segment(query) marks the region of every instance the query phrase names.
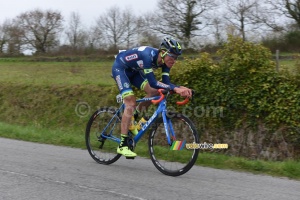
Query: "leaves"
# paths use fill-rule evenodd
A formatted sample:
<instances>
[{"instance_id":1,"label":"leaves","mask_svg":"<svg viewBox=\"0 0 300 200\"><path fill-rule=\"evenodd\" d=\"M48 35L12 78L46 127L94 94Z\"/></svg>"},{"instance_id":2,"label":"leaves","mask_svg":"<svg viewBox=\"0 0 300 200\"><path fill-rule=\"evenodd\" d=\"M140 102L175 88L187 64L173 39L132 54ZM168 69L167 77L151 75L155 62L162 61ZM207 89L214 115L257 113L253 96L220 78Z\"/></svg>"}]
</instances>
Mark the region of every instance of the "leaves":
<instances>
[{"instance_id":1,"label":"leaves","mask_svg":"<svg viewBox=\"0 0 300 200\"><path fill-rule=\"evenodd\" d=\"M191 60L187 59L183 62L176 65L177 72L171 76L173 82L187 86L197 91L197 97L194 101L194 107L200 106L213 106L216 108L222 108L223 117L214 118L210 115L199 118L194 118L197 123L204 122L210 127L222 125L228 129L233 130L241 125L245 122L255 128L260 121L272 129L276 129L283 126L288 127L300 127L300 101L300 94L299 90L300 86L300 82L297 78L287 75L278 74L275 70L275 66L271 60L271 53L265 48L260 45L242 41L241 39L231 37L228 42L224 46L217 54L222 57L218 64L214 62L207 53L203 53L197 59ZM300 137L299 134L293 134L295 138Z\"/></svg>"}]
</instances>

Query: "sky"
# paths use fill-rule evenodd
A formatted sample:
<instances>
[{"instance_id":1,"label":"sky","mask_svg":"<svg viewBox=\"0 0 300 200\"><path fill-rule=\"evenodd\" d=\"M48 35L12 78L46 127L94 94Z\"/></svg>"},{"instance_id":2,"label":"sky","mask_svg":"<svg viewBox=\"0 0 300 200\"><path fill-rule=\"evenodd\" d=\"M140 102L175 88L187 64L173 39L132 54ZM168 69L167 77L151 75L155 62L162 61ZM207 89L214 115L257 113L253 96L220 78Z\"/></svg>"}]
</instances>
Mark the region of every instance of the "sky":
<instances>
[{"instance_id":1,"label":"sky","mask_svg":"<svg viewBox=\"0 0 300 200\"><path fill-rule=\"evenodd\" d=\"M92 25L99 16L103 14L109 9L114 6L117 6L121 9L129 8L131 10L137 15L140 16L144 13L153 12L157 6L157 0L0 0L0 24L2 24L5 19L12 19L24 12L33 10L37 8L44 10L50 9L60 11L64 17L66 22L72 12L80 13L79 14L83 23L87 25Z\"/></svg>"}]
</instances>

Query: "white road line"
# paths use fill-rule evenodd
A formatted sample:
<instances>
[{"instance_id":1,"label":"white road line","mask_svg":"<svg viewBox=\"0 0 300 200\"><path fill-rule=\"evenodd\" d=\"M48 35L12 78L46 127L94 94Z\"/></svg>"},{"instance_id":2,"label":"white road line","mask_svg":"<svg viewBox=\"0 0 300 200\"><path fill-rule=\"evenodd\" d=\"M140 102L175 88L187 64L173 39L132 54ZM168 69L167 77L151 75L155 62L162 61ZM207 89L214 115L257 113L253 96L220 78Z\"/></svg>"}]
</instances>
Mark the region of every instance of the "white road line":
<instances>
[{"instance_id":1,"label":"white road line","mask_svg":"<svg viewBox=\"0 0 300 200\"><path fill-rule=\"evenodd\" d=\"M61 184L66 185L70 185L83 189L87 189L93 191L107 193L115 194L120 196L127 197L132 199L141 200L148 200L146 199L135 196L123 193L118 192L111 190L105 190L97 188L89 187L90 186L79 185L68 182L61 181L49 179L50 178L45 178L37 176L25 174L17 172L10 171L6 170L0 169L0 172L12 174L25 177L35 178L37 179L41 179L45 181Z\"/></svg>"}]
</instances>

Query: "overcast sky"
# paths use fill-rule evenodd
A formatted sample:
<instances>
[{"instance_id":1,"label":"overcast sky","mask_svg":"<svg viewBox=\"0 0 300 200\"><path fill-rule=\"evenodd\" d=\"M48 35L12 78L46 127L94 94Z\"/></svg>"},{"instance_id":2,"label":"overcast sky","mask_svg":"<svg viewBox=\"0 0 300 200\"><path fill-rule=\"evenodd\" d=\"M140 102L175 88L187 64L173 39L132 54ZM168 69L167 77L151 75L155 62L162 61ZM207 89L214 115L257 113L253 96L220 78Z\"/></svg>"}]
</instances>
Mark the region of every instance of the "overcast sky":
<instances>
[{"instance_id":1,"label":"overcast sky","mask_svg":"<svg viewBox=\"0 0 300 200\"><path fill-rule=\"evenodd\" d=\"M18 15L26 11L30 11L39 8L44 10L49 9L60 11L64 17L67 22L71 12L78 12L80 15L82 20L86 25L90 25L94 23L95 19L99 17L102 14L108 9L116 5L121 9L126 8L130 8L137 15L141 15L146 12L154 11L157 6L157 0L0 0L0 23L2 24L5 19L13 19Z\"/></svg>"}]
</instances>

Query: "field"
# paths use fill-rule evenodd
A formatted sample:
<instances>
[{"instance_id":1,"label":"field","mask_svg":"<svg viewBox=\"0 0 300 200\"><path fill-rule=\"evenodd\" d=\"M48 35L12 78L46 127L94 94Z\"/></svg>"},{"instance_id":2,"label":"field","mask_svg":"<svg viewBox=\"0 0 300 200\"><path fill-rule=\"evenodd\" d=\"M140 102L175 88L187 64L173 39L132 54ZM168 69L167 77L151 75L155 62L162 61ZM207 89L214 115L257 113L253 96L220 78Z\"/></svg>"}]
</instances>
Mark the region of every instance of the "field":
<instances>
[{"instance_id":1,"label":"field","mask_svg":"<svg viewBox=\"0 0 300 200\"><path fill-rule=\"evenodd\" d=\"M0 66L1 70L0 77L0 82L5 83L14 83L30 85L73 85L89 85L110 86L114 84L114 80L110 77L111 71L112 62L45 62L0 62Z\"/></svg>"},{"instance_id":2,"label":"field","mask_svg":"<svg viewBox=\"0 0 300 200\"><path fill-rule=\"evenodd\" d=\"M279 71L287 71L292 74L298 74L300 71L300 60L296 61L298 60L280 60L279 63Z\"/></svg>"},{"instance_id":3,"label":"field","mask_svg":"<svg viewBox=\"0 0 300 200\"><path fill-rule=\"evenodd\" d=\"M101 106L106 106L114 103L115 93L115 84L113 80L110 76L111 72L112 61L98 62L34 62L14 60L0 60L0 136L10 138L49 144L69 146L76 148L81 148L85 149L84 136L85 126L92 111ZM295 161L276 162L272 162L256 160L251 160L223 155L206 151L201 153L197 162L198 165L207 166L218 168L239 170L278 176L284 176L296 179L300 179L300 163ZM76 106L81 102L86 102L90 109L83 115L79 115L76 111ZM139 156L148 157L147 147L141 144L136 150ZM287 65L293 66L293 63L284 63Z\"/></svg>"}]
</instances>

